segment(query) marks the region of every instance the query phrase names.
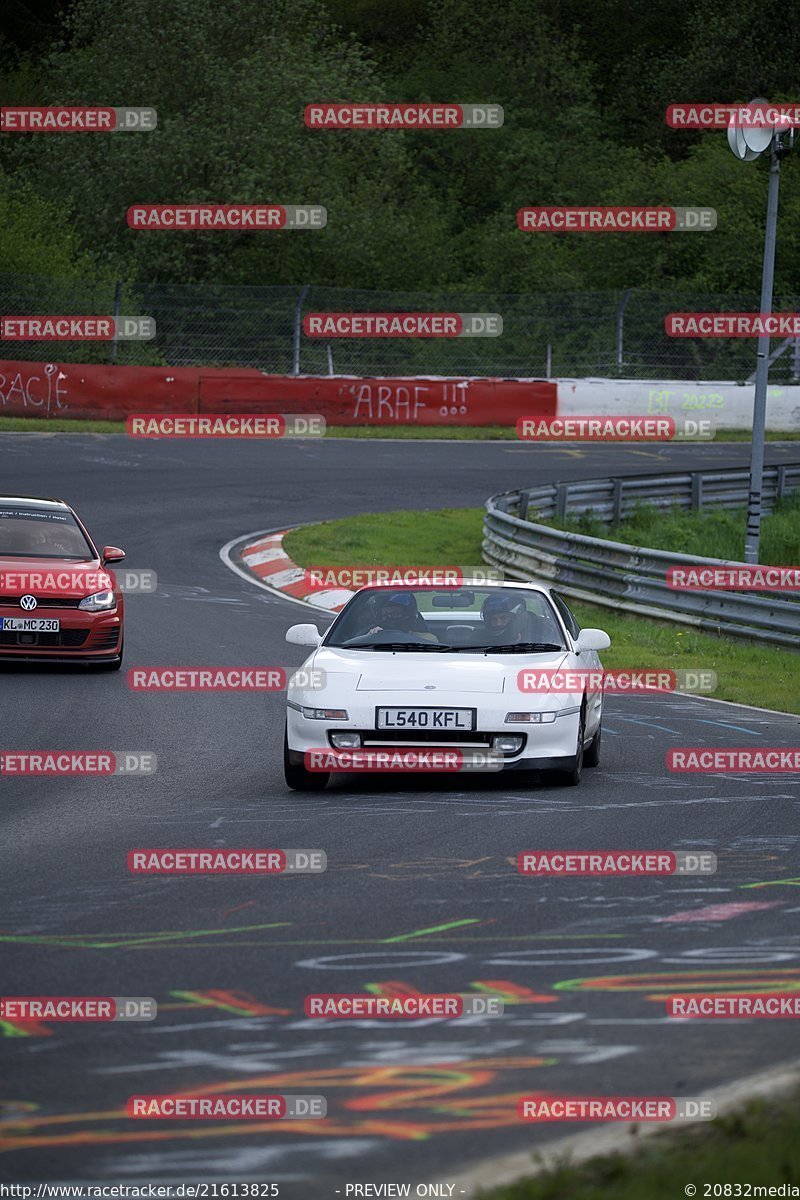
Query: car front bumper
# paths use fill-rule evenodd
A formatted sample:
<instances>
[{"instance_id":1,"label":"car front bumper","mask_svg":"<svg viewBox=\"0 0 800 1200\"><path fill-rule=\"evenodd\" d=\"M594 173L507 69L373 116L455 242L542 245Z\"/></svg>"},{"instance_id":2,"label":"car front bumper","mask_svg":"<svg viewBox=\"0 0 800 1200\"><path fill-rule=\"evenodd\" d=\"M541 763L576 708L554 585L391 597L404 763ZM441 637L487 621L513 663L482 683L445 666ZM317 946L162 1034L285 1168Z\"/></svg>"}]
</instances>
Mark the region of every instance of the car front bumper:
<instances>
[{"instance_id":1,"label":"car front bumper","mask_svg":"<svg viewBox=\"0 0 800 1200\"><path fill-rule=\"evenodd\" d=\"M123 615L119 605L116 610L94 613L73 608L44 607L39 615L60 620L59 633L19 633L0 629L0 662L103 662L112 661L118 657L121 649L123 628ZM19 618L24 615L19 606L1 605L0 618Z\"/></svg>"},{"instance_id":2,"label":"car front bumper","mask_svg":"<svg viewBox=\"0 0 800 1200\"><path fill-rule=\"evenodd\" d=\"M331 750L330 733L352 731L362 734L362 746L365 751L392 750L448 751L459 750L468 758L471 752L491 750L491 737L499 735L523 735L525 744L517 753L503 753L500 769L513 771L565 768L573 763L576 751L580 708L576 703L557 710L556 719L549 723L504 723L508 711L528 711L523 700L506 696L491 696L489 704L486 696L468 695L437 695L436 708L477 708L475 729L465 736L453 731L443 735L426 732L423 736L406 730L401 737L393 731L376 729L376 693L366 693L354 701L352 692L345 702L335 702L329 696L322 701L318 693L313 697L290 698L287 714L287 739L290 762L301 765L310 751ZM309 707L340 707L349 713L346 721L321 720L304 716L297 708L297 703ZM431 706L420 704L420 694L399 692L380 696L380 707L414 708ZM471 768L467 761L461 769L485 771L486 767Z\"/></svg>"}]
</instances>

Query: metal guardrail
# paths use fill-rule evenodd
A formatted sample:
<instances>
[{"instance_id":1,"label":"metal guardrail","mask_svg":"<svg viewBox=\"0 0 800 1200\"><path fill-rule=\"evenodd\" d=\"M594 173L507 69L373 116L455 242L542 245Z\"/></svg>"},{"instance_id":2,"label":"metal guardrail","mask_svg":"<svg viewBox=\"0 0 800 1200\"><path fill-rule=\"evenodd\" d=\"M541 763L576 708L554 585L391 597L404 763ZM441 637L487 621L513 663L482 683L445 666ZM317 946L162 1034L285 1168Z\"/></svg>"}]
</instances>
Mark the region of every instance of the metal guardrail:
<instances>
[{"instance_id":1,"label":"metal guardrail","mask_svg":"<svg viewBox=\"0 0 800 1200\"><path fill-rule=\"evenodd\" d=\"M800 649L800 594L783 592L677 591L666 585L669 566L706 567L740 565L727 560L704 558L605 540L536 523L536 518L566 517L590 512L611 524L630 514L639 503L685 509L746 507L750 473L739 469L664 475L584 480L510 491L491 497L485 504L483 555L485 562L503 569L508 577L522 580L537 579L554 583L567 596L633 613L670 620L709 630ZM765 468L763 503L765 512L771 511L777 499L800 488L800 463Z\"/></svg>"}]
</instances>

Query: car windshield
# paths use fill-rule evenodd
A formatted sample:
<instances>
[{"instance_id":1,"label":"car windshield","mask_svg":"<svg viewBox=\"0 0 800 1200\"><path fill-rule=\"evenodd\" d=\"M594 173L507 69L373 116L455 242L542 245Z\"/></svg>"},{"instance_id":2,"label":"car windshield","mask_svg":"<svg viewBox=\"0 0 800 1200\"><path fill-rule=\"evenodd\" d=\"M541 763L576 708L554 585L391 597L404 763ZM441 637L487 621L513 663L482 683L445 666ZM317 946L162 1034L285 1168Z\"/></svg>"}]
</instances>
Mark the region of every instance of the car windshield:
<instances>
[{"instance_id":1,"label":"car windshield","mask_svg":"<svg viewBox=\"0 0 800 1200\"><path fill-rule=\"evenodd\" d=\"M564 634L547 594L522 588L468 585L444 588L426 587L395 589L380 587L362 589L348 602L324 639L325 646L377 652L418 652L546 653L565 649Z\"/></svg>"},{"instance_id":2,"label":"car windshield","mask_svg":"<svg viewBox=\"0 0 800 1200\"><path fill-rule=\"evenodd\" d=\"M8 506L0 506L0 556L13 557L59 559L87 559L95 557L93 551L72 514L64 511L29 510Z\"/></svg>"}]
</instances>

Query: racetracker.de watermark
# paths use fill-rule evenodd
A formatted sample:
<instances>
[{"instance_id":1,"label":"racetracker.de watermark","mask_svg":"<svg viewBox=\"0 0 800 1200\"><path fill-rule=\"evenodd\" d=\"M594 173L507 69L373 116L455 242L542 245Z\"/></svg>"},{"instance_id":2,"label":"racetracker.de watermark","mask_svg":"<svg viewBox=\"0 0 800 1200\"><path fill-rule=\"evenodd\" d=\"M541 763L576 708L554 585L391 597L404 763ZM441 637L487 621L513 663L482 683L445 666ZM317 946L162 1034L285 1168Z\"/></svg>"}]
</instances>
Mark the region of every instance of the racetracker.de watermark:
<instances>
[{"instance_id":1,"label":"racetracker.de watermark","mask_svg":"<svg viewBox=\"0 0 800 1200\"><path fill-rule=\"evenodd\" d=\"M157 755L151 751L66 751L62 750L40 751L21 750L13 751L0 751L0 775L61 777L86 776L153 775L157 769Z\"/></svg>"},{"instance_id":2,"label":"racetracker.de watermark","mask_svg":"<svg viewBox=\"0 0 800 1200\"><path fill-rule=\"evenodd\" d=\"M246 1094L225 1093L205 1096L189 1096L176 1094L158 1095L138 1095L129 1098L126 1104L126 1113L129 1118L152 1119L246 1120L323 1119L327 1112L327 1101L322 1095Z\"/></svg>"},{"instance_id":3,"label":"racetracker.de watermark","mask_svg":"<svg viewBox=\"0 0 800 1200\"><path fill-rule=\"evenodd\" d=\"M0 1019L28 1021L42 1021L72 1023L79 1022L149 1021L156 1020L157 1006L155 999L148 997L121 997L5 996L0 999Z\"/></svg>"},{"instance_id":4,"label":"racetracker.de watermark","mask_svg":"<svg viewBox=\"0 0 800 1200\"><path fill-rule=\"evenodd\" d=\"M673 312L664 317L664 328L667 335L676 338L725 338L800 337L800 313L691 312Z\"/></svg>"},{"instance_id":5,"label":"racetracker.de watermark","mask_svg":"<svg viewBox=\"0 0 800 1200\"><path fill-rule=\"evenodd\" d=\"M539 877L590 876L640 876L711 875L717 872L717 859L714 853L706 851L691 852L652 850L637 851L627 850L584 851L578 850L528 850L518 853L517 866L520 874Z\"/></svg>"},{"instance_id":6,"label":"racetracker.de watermark","mask_svg":"<svg viewBox=\"0 0 800 1200\"><path fill-rule=\"evenodd\" d=\"M129 851L127 858L128 870L134 874L316 874L327 870L327 853L318 849L211 848L139 848Z\"/></svg>"},{"instance_id":7,"label":"racetracker.de watermark","mask_svg":"<svg viewBox=\"0 0 800 1200\"><path fill-rule=\"evenodd\" d=\"M280 692L291 686L313 690L326 688L327 680L324 669L299 669L271 666L231 667L171 666L130 668L127 672L127 686L131 691L195 693L204 691L217 692Z\"/></svg>"},{"instance_id":8,"label":"racetracker.de watermark","mask_svg":"<svg viewBox=\"0 0 800 1200\"><path fill-rule=\"evenodd\" d=\"M342 750L333 750L326 748L315 748L304 752L304 767L311 772L382 772L423 773L427 771L453 773L464 771L497 771L502 769L505 760L503 755L491 751L447 749L438 750L386 748Z\"/></svg>"},{"instance_id":9,"label":"racetracker.de watermark","mask_svg":"<svg viewBox=\"0 0 800 1200\"><path fill-rule=\"evenodd\" d=\"M146 341L156 337L156 323L154 318L146 316L64 315L8 315L0 317L0 339L12 341Z\"/></svg>"},{"instance_id":10,"label":"racetracker.de watermark","mask_svg":"<svg viewBox=\"0 0 800 1200\"><path fill-rule=\"evenodd\" d=\"M518 418L516 425L517 436L522 440L557 441L591 441L614 442L668 441L686 439L712 440L715 435L714 422L709 418L685 418L679 421L669 416L644 416L635 414L615 416L594 415L554 417L526 416Z\"/></svg>"},{"instance_id":11,"label":"racetracker.de watermark","mask_svg":"<svg viewBox=\"0 0 800 1200\"><path fill-rule=\"evenodd\" d=\"M382 587L389 588L406 587L457 588L467 584L477 585L500 582L504 579L504 571L486 566L429 566L389 565L380 567L365 564L342 567L336 566L313 566L305 569L303 583L311 592L339 588L358 590L364 587Z\"/></svg>"},{"instance_id":12,"label":"racetracker.de watermark","mask_svg":"<svg viewBox=\"0 0 800 1200\"><path fill-rule=\"evenodd\" d=\"M794 994L749 992L741 994L689 993L673 995L666 998L666 1008L668 1017L691 1019L745 1019L749 1018L770 1019L800 1019L800 995Z\"/></svg>"},{"instance_id":13,"label":"racetracker.de watermark","mask_svg":"<svg viewBox=\"0 0 800 1200\"><path fill-rule=\"evenodd\" d=\"M680 747L667 751L666 764L668 771L679 773L723 772L728 773L800 773L800 748L764 747L733 748L727 747Z\"/></svg>"},{"instance_id":14,"label":"racetracker.de watermark","mask_svg":"<svg viewBox=\"0 0 800 1200\"><path fill-rule=\"evenodd\" d=\"M385 101L356 103L318 102L308 104L304 111L304 123L309 129L324 130L406 130L423 131L465 129L492 129L502 127L504 120L504 110L500 104L472 104L424 102L414 103Z\"/></svg>"},{"instance_id":15,"label":"racetracker.de watermark","mask_svg":"<svg viewBox=\"0 0 800 1200\"><path fill-rule=\"evenodd\" d=\"M666 124L673 129L713 130L724 131L729 128L774 129L789 128L800 125L800 104L793 102L722 103L691 101L670 104L665 111Z\"/></svg>"},{"instance_id":16,"label":"racetracker.de watermark","mask_svg":"<svg viewBox=\"0 0 800 1200\"><path fill-rule=\"evenodd\" d=\"M407 1019L452 1018L480 1016L502 1016L505 1007L500 996L426 993L422 994L383 996L368 994L310 994L304 998L304 1010L306 1017L321 1019Z\"/></svg>"},{"instance_id":17,"label":"racetracker.de watermark","mask_svg":"<svg viewBox=\"0 0 800 1200\"><path fill-rule=\"evenodd\" d=\"M31 570L0 570L0 595L7 595L47 593L82 592L86 595L110 590L128 594L151 594L157 590L156 572L150 569L94 570L82 571L54 568L39 568Z\"/></svg>"},{"instance_id":18,"label":"racetracker.de watermark","mask_svg":"<svg viewBox=\"0 0 800 1200\"><path fill-rule=\"evenodd\" d=\"M523 668L518 672L517 685L520 691L538 694L569 694L590 691L618 694L667 693L679 692L708 693L715 691L717 686L717 673L708 669L655 669L651 668L618 670L584 669Z\"/></svg>"},{"instance_id":19,"label":"racetracker.de watermark","mask_svg":"<svg viewBox=\"0 0 800 1200\"><path fill-rule=\"evenodd\" d=\"M717 225L716 209L706 207L578 206L521 207L517 213L517 227L523 232L578 233L648 233L713 231Z\"/></svg>"},{"instance_id":20,"label":"racetracker.de watermark","mask_svg":"<svg viewBox=\"0 0 800 1200\"><path fill-rule=\"evenodd\" d=\"M158 438L249 438L264 439L290 437L325 437L326 419L320 414L234 414L199 416L180 414L130 414L126 420L126 431L129 437Z\"/></svg>"},{"instance_id":21,"label":"racetracker.de watermark","mask_svg":"<svg viewBox=\"0 0 800 1200\"><path fill-rule=\"evenodd\" d=\"M537 1122L567 1121L582 1122L609 1121L660 1122L712 1120L716 1117L716 1102L706 1098L634 1096L532 1096L519 1098L517 1114L521 1120Z\"/></svg>"},{"instance_id":22,"label":"racetracker.de watermark","mask_svg":"<svg viewBox=\"0 0 800 1200\"><path fill-rule=\"evenodd\" d=\"M149 132L157 127L157 113L154 108L53 106L41 107L3 106L0 110L0 131L8 133L69 132L119 132L130 131Z\"/></svg>"},{"instance_id":23,"label":"racetracker.de watermark","mask_svg":"<svg viewBox=\"0 0 800 1200\"><path fill-rule=\"evenodd\" d=\"M769 591L800 591L800 566L772 566L756 564L712 567L675 566L667 568L666 579L669 589L690 591L703 590Z\"/></svg>"},{"instance_id":24,"label":"racetracker.de watermark","mask_svg":"<svg viewBox=\"0 0 800 1200\"><path fill-rule=\"evenodd\" d=\"M499 337L503 332L503 317L496 313L432 313L408 312L386 313L327 313L308 313L303 320L303 330L307 337L334 338L418 338Z\"/></svg>"},{"instance_id":25,"label":"racetracker.de watermark","mask_svg":"<svg viewBox=\"0 0 800 1200\"><path fill-rule=\"evenodd\" d=\"M212 232L249 232L323 229L327 223L327 209L320 205L247 204L214 204L205 202L182 204L138 204L128 207L126 219L128 226L135 230L185 232L207 231Z\"/></svg>"}]
</instances>

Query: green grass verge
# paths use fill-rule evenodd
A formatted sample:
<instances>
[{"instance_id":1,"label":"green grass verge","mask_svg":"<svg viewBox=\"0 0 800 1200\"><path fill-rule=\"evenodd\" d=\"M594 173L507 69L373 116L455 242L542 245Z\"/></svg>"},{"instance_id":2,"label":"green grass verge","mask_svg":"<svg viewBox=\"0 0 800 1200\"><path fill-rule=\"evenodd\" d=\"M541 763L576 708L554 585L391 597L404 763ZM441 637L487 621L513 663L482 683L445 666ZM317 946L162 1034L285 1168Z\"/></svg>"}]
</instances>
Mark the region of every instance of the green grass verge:
<instances>
[{"instance_id":1,"label":"green grass verge","mask_svg":"<svg viewBox=\"0 0 800 1200\"><path fill-rule=\"evenodd\" d=\"M800 714L800 692L797 687L798 655L782 649L696 631L692 627L624 614L616 610L575 601L572 606L582 626L597 626L609 632L613 646L601 655L607 669L648 668L667 669L694 668L715 670L719 679L715 698ZM303 527L290 533L285 540L286 551L295 562L305 567L335 565L480 565L483 509L447 509L370 514Z\"/></svg>"},{"instance_id":2,"label":"green grass verge","mask_svg":"<svg viewBox=\"0 0 800 1200\"><path fill-rule=\"evenodd\" d=\"M579 517L550 520L546 523L555 527L638 546L677 551L692 555L742 561L747 510L711 510L699 513L659 509L652 505L640 504L621 524L610 526L590 512ZM800 562L800 492L795 492L784 498L764 521L762 527L759 559L764 564L789 565Z\"/></svg>"},{"instance_id":3,"label":"green grass verge","mask_svg":"<svg viewBox=\"0 0 800 1200\"><path fill-rule=\"evenodd\" d=\"M753 1101L739 1112L679 1133L673 1132L655 1136L629 1155L619 1153L596 1157L576 1166L564 1165L513 1185L480 1193L487 1200L610 1200L673 1200L691 1193L703 1200L706 1184L731 1185L725 1196L769 1196L769 1190L757 1191L756 1186L800 1185L800 1140L797 1135L797 1110L800 1094L779 1101ZM697 1188L695 1194L685 1191L690 1186ZM735 1184L743 1185L738 1193ZM754 1186L748 1193L747 1183Z\"/></svg>"},{"instance_id":4,"label":"green grass verge","mask_svg":"<svg viewBox=\"0 0 800 1200\"><path fill-rule=\"evenodd\" d=\"M437 426L335 427L329 426L325 436L333 438L354 438L404 440L434 439L439 440L518 441L514 427L497 426L475 427ZM125 423L121 421L52 419L0 416L0 431L90 433L125 433ZM720 432L715 441L720 442L750 442L751 431ZM800 441L800 431L792 432L770 432L766 434L767 441Z\"/></svg>"},{"instance_id":5,"label":"green grass verge","mask_svg":"<svg viewBox=\"0 0 800 1200\"><path fill-rule=\"evenodd\" d=\"M125 423L121 421L89 420L73 420L58 418L52 419L0 416L0 432L71 433L75 434L92 433L125 433Z\"/></svg>"}]
</instances>

